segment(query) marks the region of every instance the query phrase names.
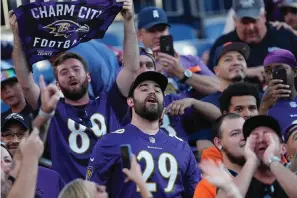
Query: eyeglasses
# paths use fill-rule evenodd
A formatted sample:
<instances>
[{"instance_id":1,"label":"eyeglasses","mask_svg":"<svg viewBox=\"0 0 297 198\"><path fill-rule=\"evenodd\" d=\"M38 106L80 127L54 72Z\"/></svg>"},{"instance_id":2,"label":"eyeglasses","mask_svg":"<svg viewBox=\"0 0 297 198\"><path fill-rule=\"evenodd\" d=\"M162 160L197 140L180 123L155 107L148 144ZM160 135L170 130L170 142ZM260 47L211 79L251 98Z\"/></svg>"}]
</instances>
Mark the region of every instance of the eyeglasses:
<instances>
[{"instance_id":1,"label":"eyeglasses","mask_svg":"<svg viewBox=\"0 0 297 198\"><path fill-rule=\"evenodd\" d=\"M15 136L19 139L22 139L25 135L25 133L15 133L7 132L3 132L2 135L2 137L9 141L13 139Z\"/></svg>"},{"instance_id":2,"label":"eyeglasses","mask_svg":"<svg viewBox=\"0 0 297 198\"><path fill-rule=\"evenodd\" d=\"M295 15L297 14L297 8L289 7L285 7L281 9L282 14L285 16L289 13L291 13Z\"/></svg>"}]
</instances>

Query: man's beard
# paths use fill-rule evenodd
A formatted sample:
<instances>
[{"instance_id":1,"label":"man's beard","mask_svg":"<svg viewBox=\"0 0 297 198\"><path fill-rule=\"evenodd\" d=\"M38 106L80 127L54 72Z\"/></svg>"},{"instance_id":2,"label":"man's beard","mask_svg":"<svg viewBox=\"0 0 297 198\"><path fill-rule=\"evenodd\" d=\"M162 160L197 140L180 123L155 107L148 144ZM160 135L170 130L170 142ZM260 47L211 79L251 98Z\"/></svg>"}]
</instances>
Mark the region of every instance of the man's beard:
<instances>
[{"instance_id":1,"label":"man's beard","mask_svg":"<svg viewBox=\"0 0 297 198\"><path fill-rule=\"evenodd\" d=\"M243 78L241 75L238 75L234 77L233 76L232 81L233 83L240 82L244 79Z\"/></svg>"},{"instance_id":2,"label":"man's beard","mask_svg":"<svg viewBox=\"0 0 297 198\"><path fill-rule=\"evenodd\" d=\"M155 121L160 119L162 115L164 107L164 104L157 101L157 106L156 108L148 107L146 105L146 100L145 102L141 102L134 99L133 98L134 103L134 107L135 113L139 115L141 117L147 120L151 121Z\"/></svg>"},{"instance_id":3,"label":"man's beard","mask_svg":"<svg viewBox=\"0 0 297 198\"><path fill-rule=\"evenodd\" d=\"M230 161L231 162L240 166L243 166L244 165L246 161L244 157L245 156L240 157L236 157L230 153L227 149L223 148L222 147L222 151L224 151Z\"/></svg>"},{"instance_id":4,"label":"man's beard","mask_svg":"<svg viewBox=\"0 0 297 198\"><path fill-rule=\"evenodd\" d=\"M82 84L81 84L79 89L72 91L65 87L63 87L63 85L59 83L60 87L61 90L65 98L67 98L67 99L75 101L80 99L87 93L88 89L88 81L87 76Z\"/></svg>"}]
</instances>

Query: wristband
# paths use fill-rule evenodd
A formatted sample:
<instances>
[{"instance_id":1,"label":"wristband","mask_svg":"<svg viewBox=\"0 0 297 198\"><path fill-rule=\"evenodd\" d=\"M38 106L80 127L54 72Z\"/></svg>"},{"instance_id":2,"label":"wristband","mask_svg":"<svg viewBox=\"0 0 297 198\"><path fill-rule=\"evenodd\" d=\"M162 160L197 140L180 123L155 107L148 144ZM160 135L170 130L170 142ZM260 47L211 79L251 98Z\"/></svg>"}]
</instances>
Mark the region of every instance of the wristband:
<instances>
[{"instance_id":1,"label":"wristband","mask_svg":"<svg viewBox=\"0 0 297 198\"><path fill-rule=\"evenodd\" d=\"M54 116L55 115L55 111L54 110L50 113L47 113L45 112L40 108L38 115L43 118L48 119Z\"/></svg>"},{"instance_id":2,"label":"wristband","mask_svg":"<svg viewBox=\"0 0 297 198\"><path fill-rule=\"evenodd\" d=\"M281 159L279 157L275 156L271 156L269 159L268 164L269 169L270 167L273 162L277 162L281 163Z\"/></svg>"}]
</instances>

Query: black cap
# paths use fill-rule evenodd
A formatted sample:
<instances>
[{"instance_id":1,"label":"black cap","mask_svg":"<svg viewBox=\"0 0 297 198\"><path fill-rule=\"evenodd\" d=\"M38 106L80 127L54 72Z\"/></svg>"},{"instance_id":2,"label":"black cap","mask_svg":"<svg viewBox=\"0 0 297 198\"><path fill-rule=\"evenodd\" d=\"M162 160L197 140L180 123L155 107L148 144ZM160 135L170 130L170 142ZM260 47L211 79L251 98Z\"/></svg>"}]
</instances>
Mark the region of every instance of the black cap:
<instances>
[{"instance_id":1,"label":"black cap","mask_svg":"<svg viewBox=\"0 0 297 198\"><path fill-rule=\"evenodd\" d=\"M26 130L30 127L28 127L29 125L29 119L27 119L21 115L17 113L12 113L10 114L6 117L4 122L2 123L1 127L1 131L4 132L6 128L9 124L15 122L13 123L18 123L22 125Z\"/></svg>"},{"instance_id":2,"label":"black cap","mask_svg":"<svg viewBox=\"0 0 297 198\"><path fill-rule=\"evenodd\" d=\"M259 127L267 127L271 129L283 140L280 126L277 120L270 116L264 115L259 115L250 118L246 120L243 126L243 134L245 138L249 137L253 130Z\"/></svg>"},{"instance_id":3,"label":"black cap","mask_svg":"<svg viewBox=\"0 0 297 198\"><path fill-rule=\"evenodd\" d=\"M215 65L217 65L218 62L221 57L228 52L232 51L236 51L240 53L244 56L245 60L248 60L250 53L250 49L248 45L242 42L228 42L216 48L215 55L213 60L215 61L214 64Z\"/></svg>"},{"instance_id":4,"label":"black cap","mask_svg":"<svg viewBox=\"0 0 297 198\"><path fill-rule=\"evenodd\" d=\"M160 87L163 93L164 93L168 83L168 79L162 74L158 72L152 71L146 71L148 72L144 72L137 76L137 77L133 83L132 84L129 91L128 97L131 97L133 94L133 92L137 86L141 83L145 81L153 81L157 83Z\"/></svg>"}]
</instances>

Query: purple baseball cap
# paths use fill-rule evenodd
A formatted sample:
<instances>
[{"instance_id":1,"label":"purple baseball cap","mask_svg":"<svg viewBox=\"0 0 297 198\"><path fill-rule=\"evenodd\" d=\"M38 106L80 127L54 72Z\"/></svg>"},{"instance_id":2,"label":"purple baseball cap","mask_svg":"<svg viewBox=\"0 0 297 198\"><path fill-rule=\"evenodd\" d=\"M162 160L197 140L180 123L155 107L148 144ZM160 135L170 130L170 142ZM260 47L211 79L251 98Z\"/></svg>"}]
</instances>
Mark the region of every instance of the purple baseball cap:
<instances>
[{"instance_id":1,"label":"purple baseball cap","mask_svg":"<svg viewBox=\"0 0 297 198\"><path fill-rule=\"evenodd\" d=\"M297 62L295 57L292 52L289 51L284 49L277 49L272 52L268 54L264 60L264 67L265 67L271 64L276 63L281 63L286 64L292 67L292 68L296 68L297 66Z\"/></svg>"}]
</instances>

